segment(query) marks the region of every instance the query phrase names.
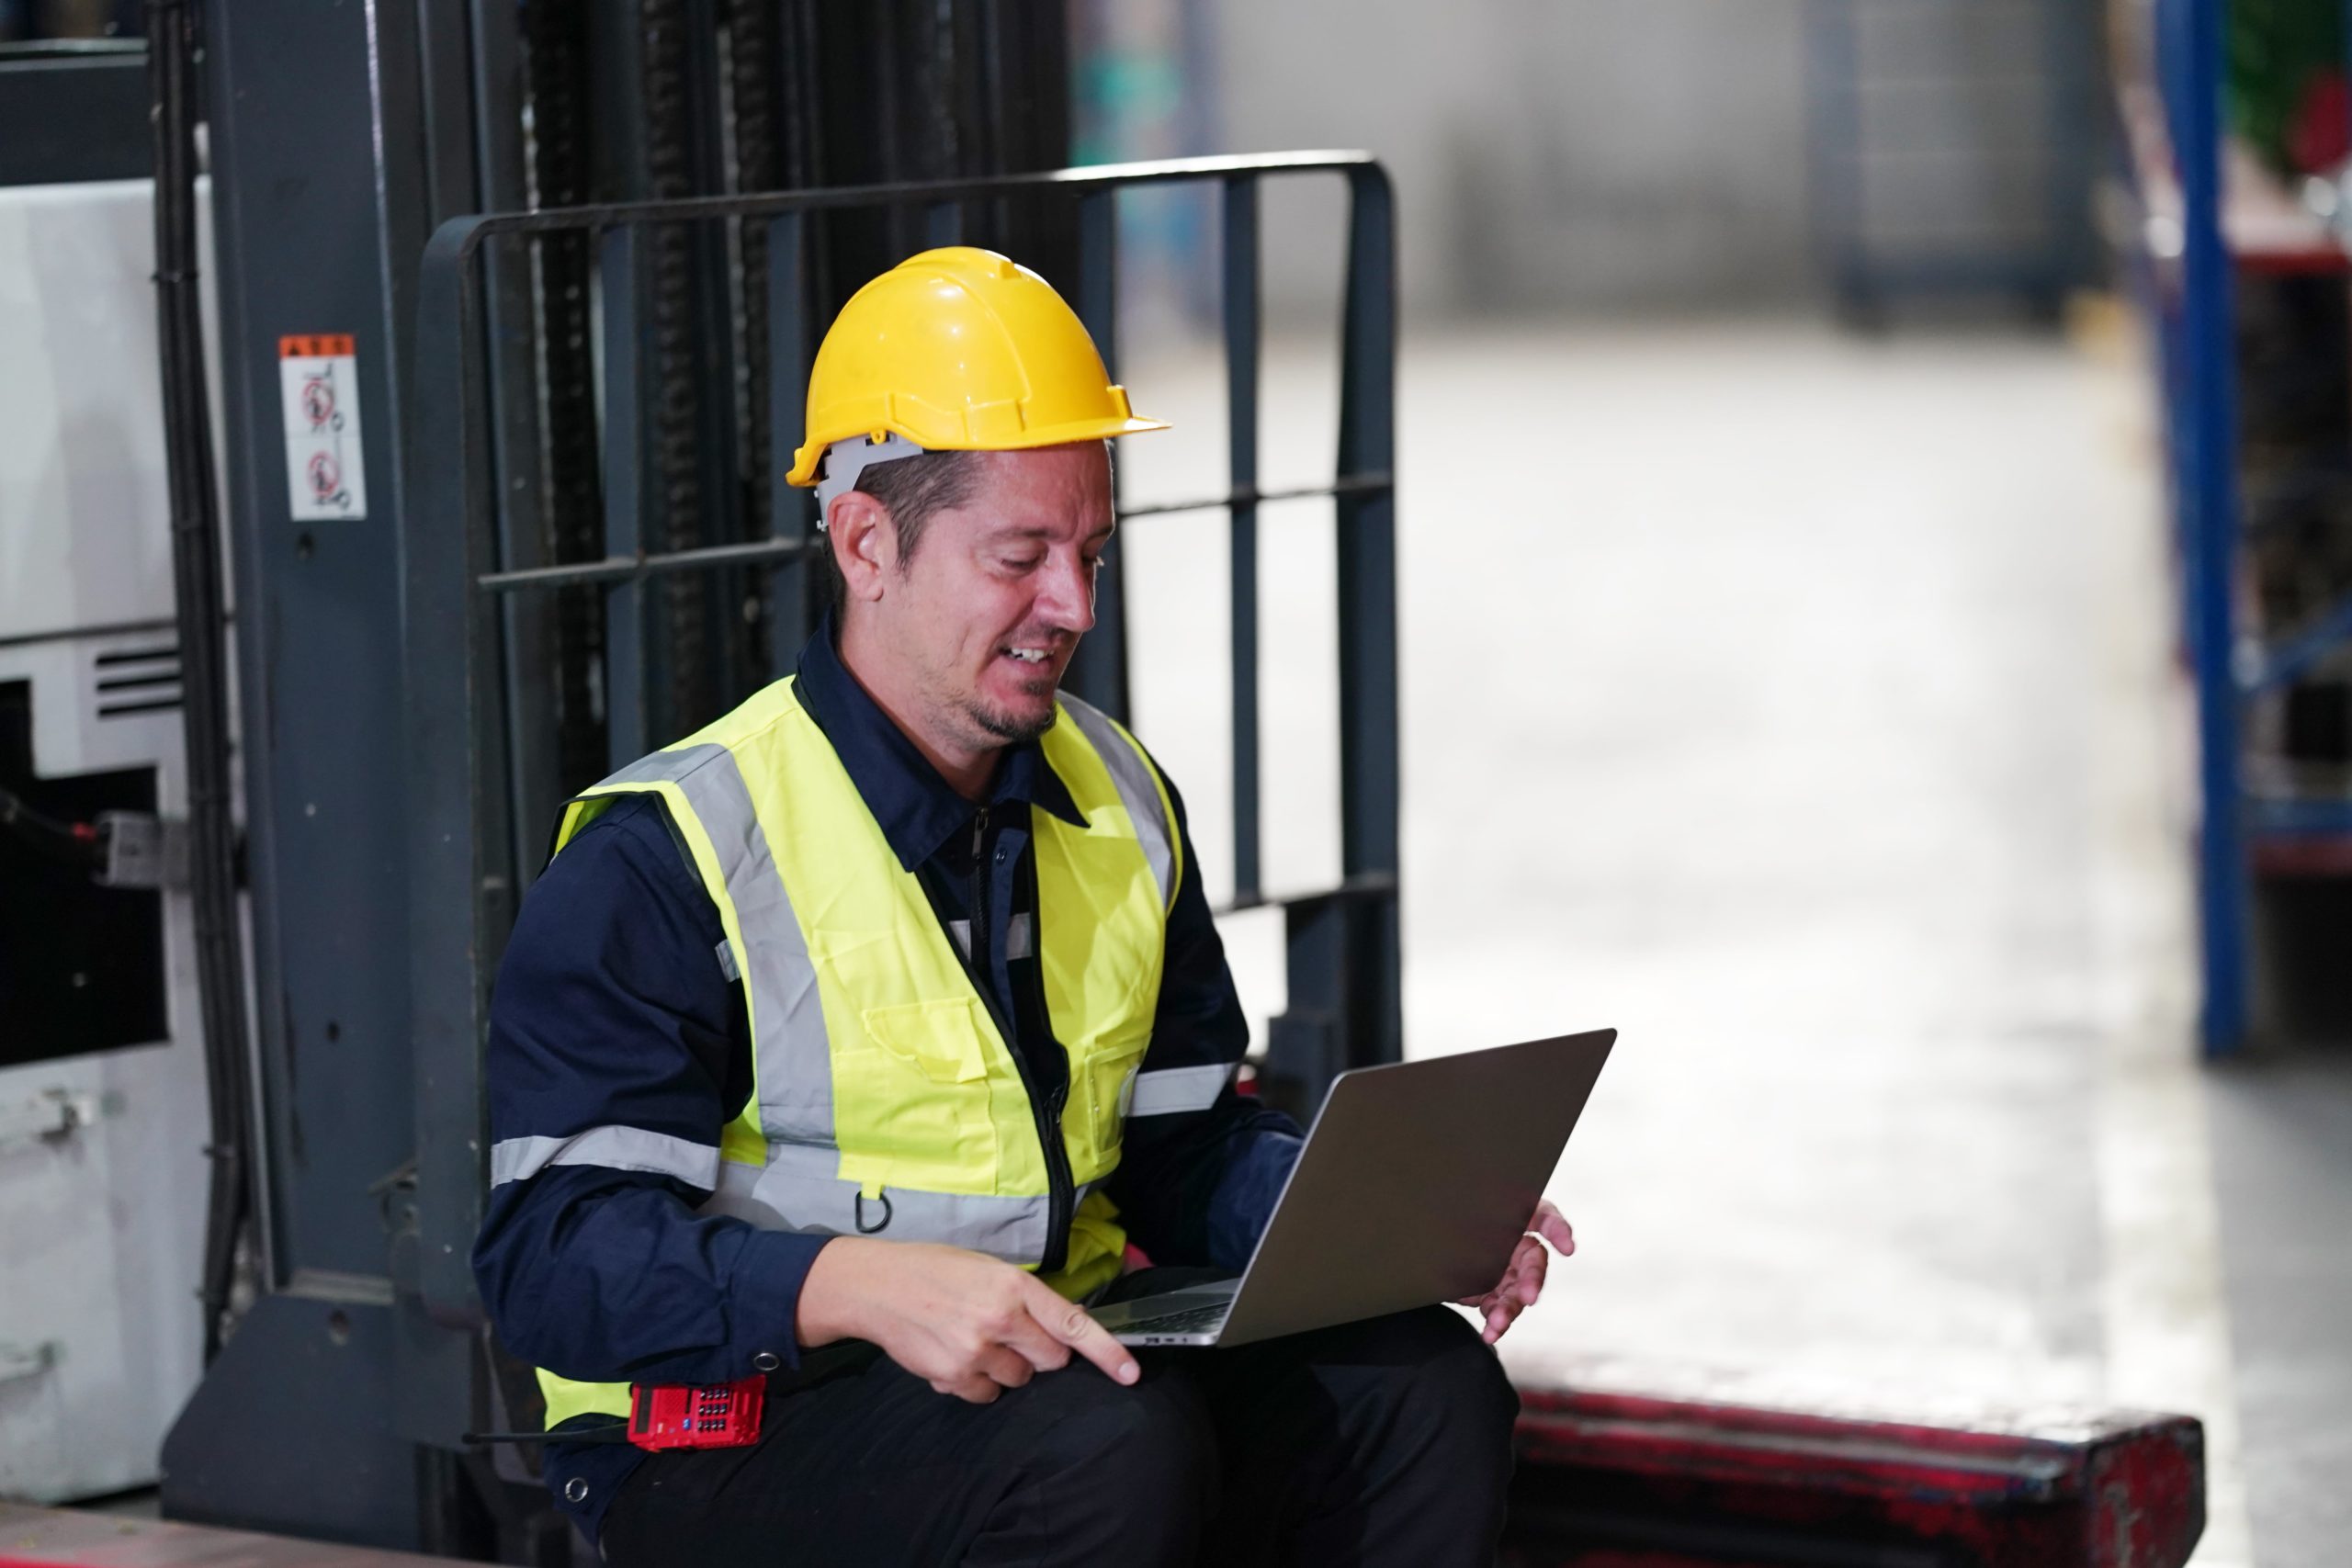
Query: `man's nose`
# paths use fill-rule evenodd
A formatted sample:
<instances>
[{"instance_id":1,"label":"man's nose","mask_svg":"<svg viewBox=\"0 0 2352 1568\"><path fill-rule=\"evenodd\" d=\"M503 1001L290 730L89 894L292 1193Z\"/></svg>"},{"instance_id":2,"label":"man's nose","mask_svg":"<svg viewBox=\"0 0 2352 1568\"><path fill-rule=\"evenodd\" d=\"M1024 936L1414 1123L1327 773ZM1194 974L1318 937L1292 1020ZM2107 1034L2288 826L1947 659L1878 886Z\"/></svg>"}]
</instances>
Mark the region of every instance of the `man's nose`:
<instances>
[{"instance_id":1,"label":"man's nose","mask_svg":"<svg viewBox=\"0 0 2352 1568\"><path fill-rule=\"evenodd\" d=\"M1094 602L1095 569L1074 552L1065 557L1057 554L1045 569L1036 606L1038 615L1057 629L1081 636L1095 624Z\"/></svg>"}]
</instances>

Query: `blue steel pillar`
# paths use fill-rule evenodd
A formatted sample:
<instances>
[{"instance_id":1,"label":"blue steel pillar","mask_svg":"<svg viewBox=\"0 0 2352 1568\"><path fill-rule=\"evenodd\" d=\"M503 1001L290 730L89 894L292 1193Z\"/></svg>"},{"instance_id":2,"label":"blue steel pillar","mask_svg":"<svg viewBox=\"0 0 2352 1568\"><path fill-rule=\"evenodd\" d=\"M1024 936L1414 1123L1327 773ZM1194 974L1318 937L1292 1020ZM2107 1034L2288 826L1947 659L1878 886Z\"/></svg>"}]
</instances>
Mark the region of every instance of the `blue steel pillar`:
<instances>
[{"instance_id":1,"label":"blue steel pillar","mask_svg":"<svg viewBox=\"0 0 2352 1568\"><path fill-rule=\"evenodd\" d=\"M2182 409L2177 426L2179 504L2188 522L2185 569L2188 646L2197 682L2201 823L2199 844L2200 942L2205 985L2200 1030L2207 1055L2224 1055L2243 1046L2249 1028L2249 865L2240 774L2240 695L2234 671L2233 595L2238 527L2233 277L2221 217L2222 109L2225 0L2172 0L2160 10L2159 63L2183 199L2181 287Z\"/></svg>"}]
</instances>

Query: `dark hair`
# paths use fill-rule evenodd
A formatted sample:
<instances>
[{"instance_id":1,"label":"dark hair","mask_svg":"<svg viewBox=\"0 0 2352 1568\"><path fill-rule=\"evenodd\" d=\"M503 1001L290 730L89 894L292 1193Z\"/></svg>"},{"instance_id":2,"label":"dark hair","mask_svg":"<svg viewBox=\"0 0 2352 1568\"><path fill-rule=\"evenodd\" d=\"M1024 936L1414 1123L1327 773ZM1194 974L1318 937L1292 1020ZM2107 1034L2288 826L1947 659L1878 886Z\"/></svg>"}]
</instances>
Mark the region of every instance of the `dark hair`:
<instances>
[{"instance_id":1,"label":"dark hair","mask_svg":"<svg viewBox=\"0 0 2352 1568\"><path fill-rule=\"evenodd\" d=\"M862 471L854 489L874 497L888 511L893 525L901 570L910 559L930 520L937 513L960 506L969 501L979 479L979 454L972 451L943 449L871 466ZM835 604L845 600L845 582L829 539L825 556Z\"/></svg>"}]
</instances>

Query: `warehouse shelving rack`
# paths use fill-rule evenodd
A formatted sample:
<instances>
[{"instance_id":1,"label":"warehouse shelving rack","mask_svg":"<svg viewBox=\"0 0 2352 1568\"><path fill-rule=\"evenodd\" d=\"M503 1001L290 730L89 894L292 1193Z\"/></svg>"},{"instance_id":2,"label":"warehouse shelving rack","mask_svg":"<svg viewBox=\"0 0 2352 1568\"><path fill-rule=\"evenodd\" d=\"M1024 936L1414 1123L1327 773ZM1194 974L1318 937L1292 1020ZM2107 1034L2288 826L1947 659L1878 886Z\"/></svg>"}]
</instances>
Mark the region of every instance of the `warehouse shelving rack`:
<instances>
[{"instance_id":1,"label":"warehouse shelving rack","mask_svg":"<svg viewBox=\"0 0 2352 1568\"><path fill-rule=\"evenodd\" d=\"M2249 598L2243 575L2244 500L2240 492L2235 279L2240 273L2335 276L2352 272L2343 236L2226 139L2223 114L2226 0L2133 0L2117 12L2119 105L2141 203L2140 281L2156 330L2166 467L2181 574L2182 648L2196 687L2198 772L2202 811L2197 852L2203 1000L2199 1035L2208 1056L2228 1055L2245 1046L2253 1025L2252 879L2256 869L2307 873L2352 869L2352 794L2301 793L2250 776L2246 718L2254 703L2300 679L2352 639L2352 596L2283 630L2240 623Z\"/></svg>"}]
</instances>

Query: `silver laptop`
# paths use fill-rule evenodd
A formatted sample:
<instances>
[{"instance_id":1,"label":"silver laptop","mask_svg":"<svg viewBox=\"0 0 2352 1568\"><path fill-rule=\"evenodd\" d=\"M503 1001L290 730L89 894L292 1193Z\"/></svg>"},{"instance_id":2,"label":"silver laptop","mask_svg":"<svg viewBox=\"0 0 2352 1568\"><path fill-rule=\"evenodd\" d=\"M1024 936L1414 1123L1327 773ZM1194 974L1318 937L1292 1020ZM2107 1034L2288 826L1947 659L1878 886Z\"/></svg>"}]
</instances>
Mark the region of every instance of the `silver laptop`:
<instances>
[{"instance_id":1,"label":"silver laptop","mask_svg":"<svg viewBox=\"0 0 2352 1568\"><path fill-rule=\"evenodd\" d=\"M1233 1346L1485 1293L1498 1282L1552 1174L1613 1043L1615 1030L1600 1031L1344 1073L1334 1083L1243 1276L1095 1308L1091 1315L1124 1343L1139 1346Z\"/></svg>"}]
</instances>

